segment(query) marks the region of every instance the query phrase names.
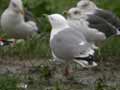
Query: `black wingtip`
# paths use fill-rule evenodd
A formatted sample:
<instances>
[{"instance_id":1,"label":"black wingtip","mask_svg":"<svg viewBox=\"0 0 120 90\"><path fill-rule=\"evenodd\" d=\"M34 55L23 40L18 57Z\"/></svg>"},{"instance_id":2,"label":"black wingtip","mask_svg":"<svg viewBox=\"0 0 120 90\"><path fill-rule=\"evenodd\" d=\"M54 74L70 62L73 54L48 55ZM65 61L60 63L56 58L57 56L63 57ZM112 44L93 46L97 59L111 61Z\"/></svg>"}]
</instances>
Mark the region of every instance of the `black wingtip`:
<instances>
[{"instance_id":1,"label":"black wingtip","mask_svg":"<svg viewBox=\"0 0 120 90\"><path fill-rule=\"evenodd\" d=\"M40 29L39 29L36 31L39 35L41 33Z\"/></svg>"},{"instance_id":2,"label":"black wingtip","mask_svg":"<svg viewBox=\"0 0 120 90\"><path fill-rule=\"evenodd\" d=\"M0 42L0 46L6 46L11 44L15 42L14 41L4 40Z\"/></svg>"},{"instance_id":3,"label":"black wingtip","mask_svg":"<svg viewBox=\"0 0 120 90\"><path fill-rule=\"evenodd\" d=\"M95 60L96 62L96 59L94 55L90 55L87 57L77 57L74 59L79 60L83 60L87 61L89 65L92 65Z\"/></svg>"}]
</instances>

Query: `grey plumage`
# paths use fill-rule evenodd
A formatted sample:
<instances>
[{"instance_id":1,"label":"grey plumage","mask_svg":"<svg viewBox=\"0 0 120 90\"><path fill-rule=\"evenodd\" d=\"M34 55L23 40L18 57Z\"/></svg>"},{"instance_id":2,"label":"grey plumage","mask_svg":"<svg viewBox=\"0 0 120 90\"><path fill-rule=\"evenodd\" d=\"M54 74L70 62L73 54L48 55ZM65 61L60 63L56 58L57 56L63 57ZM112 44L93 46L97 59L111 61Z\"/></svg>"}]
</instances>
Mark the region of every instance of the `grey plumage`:
<instances>
[{"instance_id":1,"label":"grey plumage","mask_svg":"<svg viewBox=\"0 0 120 90\"><path fill-rule=\"evenodd\" d=\"M91 48L91 44L87 42L86 38L83 33L79 32L81 31L76 30L70 26L69 25L66 19L62 16L58 14L52 14L54 15L49 15L48 17L50 22L52 26L52 29L50 37L50 45L54 59L63 60L68 62L73 61L77 62L77 63L82 65L84 67L93 67L97 65L92 57L92 59L89 58L90 54L93 57L95 52L93 48ZM80 29L85 29L81 27ZM90 60L90 64L89 62Z\"/></svg>"},{"instance_id":2,"label":"grey plumage","mask_svg":"<svg viewBox=\"0 0 120 90\"><path fill-rule=\"evenodd\" d=\"M103 28L101 27L97 28L96 23L97 22L99 22L99 21L95 20L97 19L97 17L96 15L96 19L92 20L91 18L92 17L93 18L95 18L91 16L91 17L89 15L85 14L81 14L81 10L80 12L79 8L71 8L68 12L67 20L69 24L71 27L76 28L74 29L79 31L79 32L83 33L86 38L86 40L90 43L91 43L92 48L97 49L97 47L95 45L96 42L100 42L106 39L106 35L101 31L103 30L100 31L99 29ZM102 18L99 18L101 21L105 21L100 19ZM88 26L92 25L92 27L90 27ZM100 23L100 24L104 24L102 23L100 22ZM91 21L92 23L93 24L90 23ZM106 24L106 22L103 23ZM82 28L82 29L79 28L83 27ZM108 24L107 26L109 26Z\"/></svg>"},{"instance_id":3,"label":"grey plumage","mask_svg":"<svg viewBox=\"0 0 120 90\"><path fill-rule=\"evenodd\" d=\"M87 15L88 19L87 17L87 20L89 24L88 26L92 28L94 28L100 31L101 32L102 32L107 36L105 37L109 37L116 34L117 32L116 28L117 30L117 28L112 25L104 19L96 15Z\"/></svg>"},{"instance_id":4,"label":"grey plumage","mask_svg":"<svg viewBox=\"0 0 120 90\"><path fill-rule=\"evenodd\" d=\"M98 16L104 19L112 25L116 27L117 29L120 28L120 19L112 12L107 10L99 9L95 9L94 15Z\"/></svg>"},{"instance_id":5,"label":"grey plumage","mask_svg":"<svg viewBox=\"0 0 120 90\"><path fill-rule=\"evenodd\" d=\"M25 15L24 17L25 21L35 21L33 14L28 10L26 9L24 9Z\"/></svg>"},{"instance_id":6,"label":"grey plumage","mask_svg":"<svg viewBox=\"0 0 120 90\"><path fill-rule=\"evenodd\" d=\"M41 29L40 31L40 24L39 26L37 22L39 21L36 19L36 16L35 18L31 11L26 8L24 10L25 15L24 13L24 19L26 22L31 21L36 22L36 26L39 27L37 31L36 29L37 33L40 33Z\"/></svg>"},{"instance_id":7,"label":"grey plumage","mask_svg":"<svg viewBox=\"0 0 120 90\"><path fill-rule=\"evenodd\" d=\"M120 29L120 21L119 17L118 17L112 12L108 10L103 9L96 6L96 5L93 1L87 0L82 0L78 2L77 5L77 6L82 13L83 14L88 14L96 16L101 18L105 20L104 21L108 22L110 24L118 30Z\"/></svg>"},{"instance_id":8,"label":"grey plumage","mask_svg":"<svg viewBox=\"0 0 120 90\"><path fill-rule=\"evenodd\" d=\"M50 45L52 49L56 56L62 59L70 60L74 59L74 58L86 53L86 50L89 50L90 48L89 42L88 44L87 41L86 41L84 36L78 32L73 29L69 28L66 28L65 30L58 33L58 35L55 35L53 39L50 43ZM83 43L85 44L81 45L79 44L83 42ZM89 56L88 54L87 56Z\"/></svg>"},{"instance_id":9,"label":"grey plumage","mask_svg":"<svg viewBox=\"0 0 120 90\"><path fill-rule=\"evenodd\" d=\"M89 43L92 43L98 41L96 42L101 41L102 41L106 39L106 37L102 31L101 33L98 29L89 27L90 23L89 22L88 23L86 19L88 18L84 19L86 20L79 20L81 19L76 20L72 19L67 19L68 22L70 26L81 33L83 33L86 39ZM95 27L95 26L94 25L94 27ZM82 29L81 30L81 28L82 28Z\"/></svg>"}]
</instances>

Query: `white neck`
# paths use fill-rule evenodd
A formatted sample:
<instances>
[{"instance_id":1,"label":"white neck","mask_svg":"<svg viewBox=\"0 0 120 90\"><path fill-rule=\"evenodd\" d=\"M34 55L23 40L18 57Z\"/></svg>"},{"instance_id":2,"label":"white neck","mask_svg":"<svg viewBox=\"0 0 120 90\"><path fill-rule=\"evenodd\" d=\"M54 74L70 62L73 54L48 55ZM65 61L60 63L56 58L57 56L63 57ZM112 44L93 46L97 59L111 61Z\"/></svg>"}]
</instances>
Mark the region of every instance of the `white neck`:
<instances>
[{"instance_id":1,"label":"white neck","mask_svg":"<svg viewBox=\"0 0 120 90\"><path fill-rule=\"evenodd\" d=\"M67 24L62 25L64 24L59 25L61 24L57 25L53 25L52 27L55 31L55 29L60 30L58 29L69 27L69 25Z\"/></svg>"},{"instance_id":2,"label":"white neck","mask_svg":"<svg viewBox=\"0 0 120 90\"><path fill-rule=\"evenodd\" d=\"M120 35L120 31L118 29L117 31L117 35Z\"/></svg>"},{"instance_id":3,"label":"white neck","mask_svg":"<svg viewBox=\"0 0 120 90\"><path fill-rule=\"evenodd\" d=\"M66 28L70 28L69 27L68 25L65 26L61 28L63 29L59 28L53 28L51 32L50 39L51 41L55 35L62 31Z\"/></svg>"},{"instance_id":4,"label":"white neck","mask_svg":"<svg viewBox=\"0 0 120 90\"><path fill-rule=\"evenodd\" d=\"M10 2L8 8L14 11L14 12L19 13L19 10L23 10L23 5L21 0L10 0ZM16 5L16 7L13 6L13 1Z\"/></svg>"},{"instance_id":5,"label":"white neck","mask_svg":"<svg viewBox=\"0 0 120 90\"><path fill-rule=\"evenodd\" d=\"M9 20L11 20L17 24L18 23L23 23L24 21L24 16L19 13L15 12L10 8L7 8L7 12L9 13L8 16L9 14L9 18L12 18Z\"/></svg>"}]
</instances>

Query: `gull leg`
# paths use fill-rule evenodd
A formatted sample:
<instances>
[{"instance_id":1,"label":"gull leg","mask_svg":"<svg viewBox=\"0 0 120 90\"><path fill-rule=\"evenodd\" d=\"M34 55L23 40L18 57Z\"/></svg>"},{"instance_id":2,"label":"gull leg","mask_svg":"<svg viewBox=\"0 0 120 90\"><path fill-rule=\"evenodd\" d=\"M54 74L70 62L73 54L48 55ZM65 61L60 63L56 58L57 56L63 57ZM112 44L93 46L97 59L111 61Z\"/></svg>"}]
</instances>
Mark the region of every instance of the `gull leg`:
<instances>
[{"instance_id":1,"label":"gull leg","mask_svg":"<svg viewBox=\"0 0 120 90\"><path fill-rule=\"evenodd\" d=\"M68 65L70 64L67 64L64 69L64 76L69 80L71 80L73 71L72 68Z\"/></svg>"},{"instance_id":2,"label":"gull leg","mask_svg":"<svg viewBox=\"0 0 120 90\"><path fill-rule=\"evenodd\" d=\"M70 73L69 70L69 65L68 65L66 66L65 67L64 72L64 76L67 77L68 77Z\"/></svg>"}]
</instances>

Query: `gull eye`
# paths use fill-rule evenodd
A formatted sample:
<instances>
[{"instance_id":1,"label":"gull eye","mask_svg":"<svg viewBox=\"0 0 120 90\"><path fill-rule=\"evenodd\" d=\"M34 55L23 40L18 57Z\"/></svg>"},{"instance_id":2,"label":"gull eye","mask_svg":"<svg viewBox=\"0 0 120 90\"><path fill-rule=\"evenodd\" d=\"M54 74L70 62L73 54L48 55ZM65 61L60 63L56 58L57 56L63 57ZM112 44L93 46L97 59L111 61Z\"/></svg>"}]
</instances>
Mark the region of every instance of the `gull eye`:
<instances>
[{"instance_id":1,"label":"gull eye","mask_svg":"<svg viewBox=\"0 0 120 90\"><path fill-rule=\"evenodd\" d=\"M18 6L14 3L12 3L13 7L17 7Z\"/></svg>"},{"instance_id":2,"label":"gull eye","mask_svg":"<svg viewBox=\"0 0 120 90\"><path fill-rule=\"evenodd\" d=\"M75 11L74 14L79 14L79 11Z\"/></svg>"}]
</instances>

